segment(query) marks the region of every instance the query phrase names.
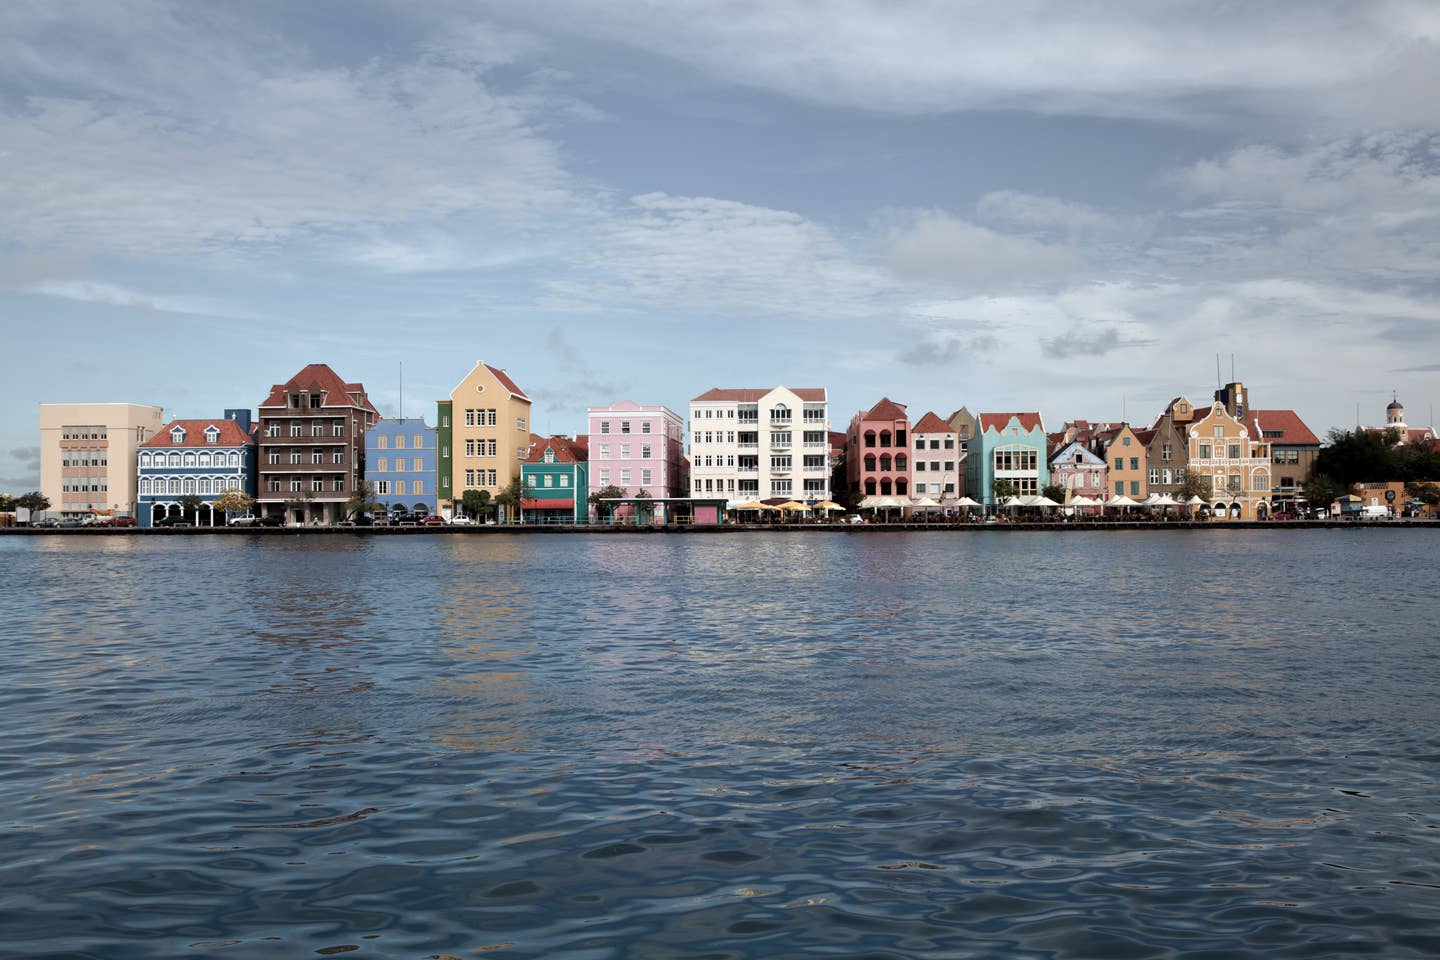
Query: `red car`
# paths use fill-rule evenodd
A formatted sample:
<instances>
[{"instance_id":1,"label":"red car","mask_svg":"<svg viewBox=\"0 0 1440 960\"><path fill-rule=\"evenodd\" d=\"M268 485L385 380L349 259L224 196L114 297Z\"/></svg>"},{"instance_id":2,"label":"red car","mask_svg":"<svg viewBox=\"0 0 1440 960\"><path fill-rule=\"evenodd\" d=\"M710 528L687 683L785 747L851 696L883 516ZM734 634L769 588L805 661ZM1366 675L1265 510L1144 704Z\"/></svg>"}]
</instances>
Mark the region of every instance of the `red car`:
<instances>
[{"instance_id":1,"label":"red car","mask_svg":"<svg viewBox=\"0 0 1440 960\"><path fill-rule=\"evenodd\" d=\"M125 516L120 517L106 518L98 521L96 525L104 527L135 527L137 524L135 517Z\"/></svg>"},{"instance_id":2,"label":"red car","mask_svg":"<svg viewBox=\"0 0 1440 960\"><path fill-rule=\"evenodd\" d=\"M419 525L432 526L443 526L444 522L443 518L437 515L431 515L419 520Z\"/></svg>"}]
</instances>

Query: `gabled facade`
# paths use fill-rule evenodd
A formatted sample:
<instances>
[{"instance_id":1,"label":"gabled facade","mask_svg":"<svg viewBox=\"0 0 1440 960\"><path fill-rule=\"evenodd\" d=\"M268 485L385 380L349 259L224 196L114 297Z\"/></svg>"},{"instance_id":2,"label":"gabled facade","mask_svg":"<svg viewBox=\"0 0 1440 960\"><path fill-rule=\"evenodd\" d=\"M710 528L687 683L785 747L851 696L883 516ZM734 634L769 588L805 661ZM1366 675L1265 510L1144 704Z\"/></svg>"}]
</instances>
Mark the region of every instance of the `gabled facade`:
<instances>
[{"instance_id":1,"label":"gabled facade","mask_svg":"<svg viewBox=\"0 0 1440 960\"><path fill-rule=\"evenodd\" d=\"M1107 461L1089 449L1080 440L1074 440L1060 447L1050 458L1050 483L1063 487L1066 492L1065 503L1081 495L1092 499L1104 499L1107 495Z\"/></svg>"},{"instance_id":2,"label":"gabled facade","mask_svg":"<svg viewBox=\"0 0 1440 960\"><path fill-rule=\"evenodd\" d=\"M1189 428L1197 415L1194 405L1184 395L1173 398L1149 429L1135 433L1145 448L1145 461L1147 465L1146 486L1149 494L1158 494L1176 497L1185 481L1189 458Z\"/></svg>"},{"instance_id":3,"label":"gabled facade","mask_svg":"<svg viewBox=\"0 0 1440 960\"><path fill-rule=\"evenodd\" d=\"M1095 432L1090 449L1105 460L1107 471L1106 497L1123 495L1138 501L1150 496L1148 452L1145 445L1130 426L1123 423L1117 426L1106 425Z\"/></svg>"},{"instance_id":4,"label":"gabled facade","mask_svg":"<svg viewBox=\"0 0 1440 960\"><path fill-rule=\"evenodd\" d=\"M972 485L968 475L971 468L969 452L978 427L975 416L964 406L947 417L946 421L956 434L958 455L957 470L961 475L958 489L967 495Z\"/></svg>"},{"instance_id":5,"label":"gabled facade","mask_svg":"<svg viewBox=\"0 0 1440 960\"><path fill-rule=\"evenodd\" d=\"M830 498L828 397L824 388L789 388L778 386L772 389L712 389L694 398L689 407L691 497L724 497L731 502L777 497L816 502ZM596 438L591 436L591 451L595 450Z\"/></svg>"},{"instance_id":6,"label":"gabled facade","mask_svg":"<svg viewBox=\"0 0 1440 960\"><path fill-rule=\"evenodd\" d=\"M587 410L589 456L594 462L588 478L590 493L612 485L619 488L626 497L640 496L642 491L653 498L677 498L690 496L688 465L684 455L684 421L680 414L662 405L622 401L606 406L592 406Z\"/></svg>"},{"instance_id":7,"label":"gabled facade","mask_svg":"<svg viewBox=\"0 0 1440 960\"><path fill-rule=\"evenodd\" d=\"M337 523L347 518L346 504L365 477L365 433L380 417L361 384L345 382L326 363L309 364L285 383L273 385L267 398L259 405L257 514L283 517L288 524Z\"/></svg>"},{"instance_id":8,"label":"gabled facade","mask_svg":"<svg viewBox=\"0 0 1440 960\"><path fill-rule=\"evenodd\" d=\"M976 416L976 432L970 443L969 459L971 468L967 471L968 496L983 504L995 504L994 484L998 480L1009 480L1014 486L1018 495L1037 495L1050 481L1047 451L1047 438L1042 419L1038 412L982 413Z\"/></svg>"},{"instance_id":9,"label":"gabled facade","mask_svg":"<svg viewBox=\"0 0 1440 960\"><path fill-rule=\"evenodd\" d=\"M846 437L847 480L851 490L862 496L888 496L909 497L911 484L910 426L906 407L885 397L867 411L857 412L850 422Z\"/></svg>"},{"instance_id":10,"label":"gabled facade","mask_svg":"<svg viewBox=\"0 0 1440 960\"><path fill-rule=\"evenodd\" d=\"M964 493L964 473L957 430L932 412L927 412L912 426L912 496L916 498L927 497L942 503L955 500Z\"/></svg>"},{"instance_id":11,"label":"gabled facade","mask_svg":"<svg viewBox=\"0 0 1440 960\"><path fill-rule=\"evenodd\" d=\"M588 495L590 489L587 455L583 444L562 436L538 439L527 459L521 466L521 477L530 496L522 501L523 523L586 523L589 514Z\"/></svg>"},{"instance_id":12,"label":"gabled facade","mask_svg":"<svg viewBox=\"0 0 1440 960\"><path fill-rule=\"evenodd\" d=\"M532 412L530 399L504 370L481 361L453 389L448 399L437 403L438 487L441 513L446 518L457 514L465 490L485 490L495 498L519 475L522 461L530 455Z\"/></svg>"},{"instance_id":13,"label":"gabled facade","mask_svg":"<svg viewBox=\"0 0 1440 960\"><path fill-rule=\"evenodd\" d=\"M387 419L380 420L366 432L366 479L371 485L374 501L390 512L401 510L423 516L434 515L438 509L437 488L438 442L436 429L427 425L423 418Z\"/></svg>"},{"instance_id":14,"label":"gabled facade","mask_svg":"<svg viewBox=\"0 0 1440 960\"><path fill-rule=\"evenodd\" d=\"M1245 423L1228 413L1223 403L1217 399L1208 414L1198 418L1188 429L1189 469L1211 479L1211 509L1213 518L1251 520L1263 518L1269 513L1271 463L1267 444L1251 435L1251 430Z\"/></svg>"},{"instance_id":15,"label":"gabled facade","mask_svg":"<svg viewBox=\"0 0 1440 960\"><path fill-rule=\"evenodd\" d=\"M193 494L203 502L196 522L208 526L224 525L228 518L212 504L226 491L235 490L255 498L257 481L255 432L248 409L227 409L221 418L206 420L175 420L166 424L150 439L140 445L137 456L138 526L151 527L157 519L183 513L182 498Z\"/></svg>"}]
</instances>

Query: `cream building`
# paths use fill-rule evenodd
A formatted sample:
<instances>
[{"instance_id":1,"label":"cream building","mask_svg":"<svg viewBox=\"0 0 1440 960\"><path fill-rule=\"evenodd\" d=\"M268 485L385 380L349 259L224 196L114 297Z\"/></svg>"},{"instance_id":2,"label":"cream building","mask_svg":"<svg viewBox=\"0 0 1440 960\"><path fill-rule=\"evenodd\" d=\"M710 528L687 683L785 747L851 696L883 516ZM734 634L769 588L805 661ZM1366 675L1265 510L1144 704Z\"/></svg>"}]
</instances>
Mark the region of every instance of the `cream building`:
<instances>
[{"instance_id":1,"label":"cream building","mask_svg":"<svg viewBox=\"0 0 1440 960\"><path fill-rule=\"evenodd\" d=\"M694 398L690 405L691 496L723 496L733 502L775 498L816 501L830 498L828 398L824 388L786 388L782 386L771 389L713 389Z\"/></svg>"},{"instance_id":2,"label":"cream building","mask_svg":"<svg viewBox=\"0 0 1440 960\"><path fill-rule=\"evenodd\" d=\"M119 403L40 403L41 492L52 502L48 514L75 516L96 512L134 516L137 497L137 448L164 425L161 406Z\"/></svg>"},{"instance_id":3,"label":"cream building","mask_svg":"<svg viewBox=\"0 0 1440 960\"><path fill-rule=\"evenodd\" d=\"M437 433L440 447L437 465L442 516L455 515L465 490L484 490L497 497L520 474L521 464L530 453L532 416L530 399L504 370L479 361L451 392L449 400L439 402Z\"/></svg>"},{"instance_id":4,"label":"cream building","mask_svg":"<svg viewBox=\"0 0 1440 960\"><path fill-rule=\"evenodd\" d=\"M1211 478L1211 515L1216 519L1236 519L1253 520L1264 517L1269 508L1272 465L1268 443L1253 435L1246 424L1229 413L1218 398L1207 415L1196 410L1196 421L1187 428L1189 467L1191 473Z\"/></svg>"}]
</instances>

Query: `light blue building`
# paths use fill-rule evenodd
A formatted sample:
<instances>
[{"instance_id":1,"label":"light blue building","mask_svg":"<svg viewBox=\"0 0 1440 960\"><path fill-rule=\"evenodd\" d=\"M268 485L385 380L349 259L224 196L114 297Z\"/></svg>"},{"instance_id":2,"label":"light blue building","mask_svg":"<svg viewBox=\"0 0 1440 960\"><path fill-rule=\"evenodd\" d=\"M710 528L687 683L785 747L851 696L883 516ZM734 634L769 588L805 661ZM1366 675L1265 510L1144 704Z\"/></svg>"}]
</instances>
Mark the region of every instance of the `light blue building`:
<instances>
[{"instance_id":1,"label":"light blue building","mask_svg":"<svg viewBox=\"0 0 1440 960\"><path fill-rule=\"evenodd\" d=\"M975 434L969 443L967 459L967 495L983 504L995 505L994 485L997 480L1008 480L1014 485L1017 496L1037 495L1050 481L1046 433L1039 412L983 413L977 416Z\"/></svg>"},{"instance_id":2,"label":"light blue building","mask_svg":"<svg viewBox=\"0 0 1440 960\"><path fill-rule=\"evenodd\" d=\"M423 418L381 419L365 433L365 479L372 485L375 501L385 505L387 512L406 511L422 515L433 515L438 512L437 481L437 430L426 425Z\"/></svg>"},{"instance_id":3,"label":"light blue building","mask_svg":"<svg viewBox=\"0 0 1440 960\"><path fill-rule=\"evenodd\" d=\"M141 444L137 453L137 525L147 528L163 518L183 513L182 497L197 495L203 503L195 516L186 518L200 525L223 526L228 519L213 507L213 501L228 490L235 489L252 497L256 496L257 444L249 409L226 409L222 418L174 420L164 426L151 439Z\"/></svg>"}]
</instances>

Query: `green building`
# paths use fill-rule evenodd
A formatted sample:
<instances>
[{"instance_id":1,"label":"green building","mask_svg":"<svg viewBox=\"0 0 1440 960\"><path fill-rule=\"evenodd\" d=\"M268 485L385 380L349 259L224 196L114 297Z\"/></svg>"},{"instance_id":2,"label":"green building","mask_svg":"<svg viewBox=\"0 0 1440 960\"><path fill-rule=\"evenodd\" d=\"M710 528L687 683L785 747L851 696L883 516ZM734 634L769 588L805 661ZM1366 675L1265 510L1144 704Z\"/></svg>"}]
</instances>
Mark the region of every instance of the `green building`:
<instances>
[{"instance_id":1,"label":"green building","mask_svg":"<svg viewBox=\"0 0 1440 960\"><path fill-rule=\"evenodd\" d=\"M521 464L521 476L527 497L522 501L523 523L586 523L588 518L588 448L584 442L556 435L533 445L530 457Z\"/></svg>"}]
</instances>

